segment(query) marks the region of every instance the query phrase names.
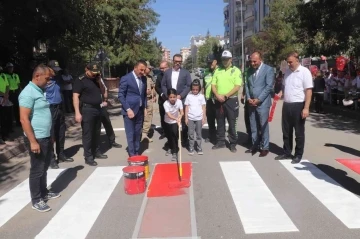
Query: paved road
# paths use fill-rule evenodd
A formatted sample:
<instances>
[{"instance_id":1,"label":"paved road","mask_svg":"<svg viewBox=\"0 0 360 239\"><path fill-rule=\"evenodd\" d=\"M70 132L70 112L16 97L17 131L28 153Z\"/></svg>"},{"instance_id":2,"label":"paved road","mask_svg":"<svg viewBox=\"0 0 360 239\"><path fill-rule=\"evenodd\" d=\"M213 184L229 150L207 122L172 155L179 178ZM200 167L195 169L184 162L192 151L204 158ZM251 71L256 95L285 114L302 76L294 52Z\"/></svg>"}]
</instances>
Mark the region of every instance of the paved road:
<instances>
[{"instance_id":1,"label":"paved road","mask_svg":"<svg viewBox=\"0 0 360 239\"><path fill-rule=\"evenodd\" d=\"M121 169L127 165L127 155L124 149L108 149L105 137L102 137L102 148L110 158L98 161L98 168L85 165L83 160L80 129L78 125L69 129L66 142L67 153L75 158L75 162L60 164L62 170L50 170L48 177L54 191L60 192L62 197L48 202L53 210L47 213L39 213L31 209L27 182L29 165L28 157L16 158L5 164L0 164L0 238L91 238L177 238L236 239L240 238L259 239L284 238L282 239L304 238L348 239L360 238L360 194L359 175L339 163L334 159L359 157L358 145L359 137L359 124L333 116L312 115L306 125L306 148L304 158L308 160L298 165L292 165L287 161L279 161L273 160L277 153L281 153L282 140L280 123L281 111L277 110L274 120L270 125L271 145L271 153L265 158L244 154L246 148L240 144L245 140L244 133L243 112L241 112L238 126L239 136L238 152L234 154L227 149L213 151L210 144L203 144L204 155L189 156L183 148L183 161L192 163L192 176L191 187L184 189L182 195L167 197L151 198L143 194L130 196L124 193L124 182ZM144 154L149 156L151 166L150 170L154 176L159 169L154 170L155 165L172 162L162 148L166 140L159 140L159 133L155 131L154 142L144 146ZM122 118L118 115L119 109L113 109L111 118L115 129L117 142L126 145ZM159 125L159 117L155 112L154 125Z\"/></svg>"}]
</instances>

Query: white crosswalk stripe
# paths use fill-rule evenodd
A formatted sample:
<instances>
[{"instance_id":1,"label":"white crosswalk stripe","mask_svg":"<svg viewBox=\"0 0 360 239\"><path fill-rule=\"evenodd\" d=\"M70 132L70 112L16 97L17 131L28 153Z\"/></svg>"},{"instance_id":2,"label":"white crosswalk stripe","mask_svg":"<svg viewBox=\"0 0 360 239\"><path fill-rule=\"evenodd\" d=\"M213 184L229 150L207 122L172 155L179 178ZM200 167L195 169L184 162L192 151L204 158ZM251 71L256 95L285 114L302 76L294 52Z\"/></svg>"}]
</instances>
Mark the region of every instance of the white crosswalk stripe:
<instances>
[{"instance_id":1,"label":"white crosswalk stripe","mask_svg":"<svg viewBox=\"0 0 360 239\"><path fill-rule=\"evenodd\" d=\"M13 189L4 195L0 199L0 227L2 226L9 220L26 206L31 200L30 198L29 179L27 179L21 183ZM47 178L48 186L52 184L55 180L65 169L55 169L57 170L50 169L47 173Z\"/></svg>"},{"instance_id":2,"label":"white crosswalk stripe","mask_svg":"<svg viewBox=\"0 0 360 239\"><path fill-rule=\"evenodd\" d=\"M258 233L284 232L297 231L298 230L259 175L250 162L244 161L242 162L220 162L221 167L234 202L244 228L245 233L249 234Z\"/></svg>"},{"instance_id":3,"label":"white crosswalk stripe","mask_svg":"<svg viewBox=\"0 0 360 239\"><path fill-rule=\"evenodd\" d=\"M294 212L288 212L281 194L272 191L265 179L269 177L263 177L250 161L217 162L219 172L227 186L224 190L231 193L225 195L227 202L233 203L234 207L229 207L237 210L224 211L223 214L230 214L240 221L235 223L247 234L261 234L287 232L301 233L304 228L297 224L301 220L308 220L294 217ZM88 172L87 177L78 188L74 187L74 194L68 194L69 200L55 210L49 219L38 227L38 231L34 232L33 237L37 234L36 238L82 239L91 235L95 222L107 214L101 214L123 176L123 166L111 166L109 167L98 167L93 171ZM292 177L297 185L291 185L295 187L304 187L308 192L308 197L313 197L312 204L325 205L323 209L331 212L330 216L345 228L342 224L351 229L360 228L360 198L342 187L334 180L308 161L304 160L299 164L294 165L287 161L276 161L279 167L285 172L287 177ZM30 203L29 180L27 179L5 194L0 199L0 235L2 228L12 223L8 221L16 215L21 214L22 209ZM65 170L59 169L57 170L48 170L48 180L49 186ZM40 215L34 211L33 217ZM195 220L205 220L199 217ZM128 205L118 205L124 207ZM122 213L121 208L118 213Z\"/></svg>"},{"instance_id":4,"label":"white crosswalk stripe","mask_svg":"<svg viewBox=\"0 0 360 239\"><path fill-rule=\"evenodd\" d=\"M122 169L125 167L119 166L117 167L98 167L75 193L70 199L51 220L47 226L35 237L38 239L59 238L76 239L85 238L110 196L123 174Z\"/></svg>"}]
</instances>

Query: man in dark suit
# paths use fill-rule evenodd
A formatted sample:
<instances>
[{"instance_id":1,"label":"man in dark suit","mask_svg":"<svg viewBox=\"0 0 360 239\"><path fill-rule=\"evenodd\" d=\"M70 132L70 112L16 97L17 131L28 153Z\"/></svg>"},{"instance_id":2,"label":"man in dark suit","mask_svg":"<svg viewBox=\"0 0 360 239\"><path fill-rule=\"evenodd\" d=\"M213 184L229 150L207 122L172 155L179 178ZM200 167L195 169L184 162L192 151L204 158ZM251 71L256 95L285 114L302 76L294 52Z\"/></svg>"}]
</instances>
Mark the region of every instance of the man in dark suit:
<instances>
[{"instance_id":1,"label":"man in dark suit","mask_svg":"<svg viewBox=\"0 0 360 239\"><path fill-rule=\"evenodd\" d=\"M160 69L161 73L157 76L155 87L155 89L159 96L158 100L160 116L161 120L161 124L162 132L160 138L161 139L165 138L165 121L164 123L165 110L163 104L165 102L166 98L162 91L161 84L162 79L165 71L169 68L168 63L167 61L162 61L160 64Z\"/></svg>"},{"instance_id":2,"label":"man in dark suit","mask_svg":"<svg viewBox=\"0 0 360 239\"><path fill-rule=\"evenodd\" d=\"M251 66L247 72L247 77L245 85L246 94L246 98L248 102L249 111L251 128L252 140L252 147L245 152L255 154L260 148L260 157L265 157L269 152L269 128L268 123L269 111L272 103L271 100L271 91L273 87L274 79L274 72L273 68L263 63L261 53L255 51L251 56L250 62ZM259 132L261 132L261 140L259 137Z\"/></svg>"},{"instance_id":3,"label":"man in dark suit","mask_svg":"<svg viewBox=\"0 0 360 239\"><path fill-rule=\"evenodd\" d=\"M181 100L184 104L186 97L190 91L190 86L192 82L191 76L189 71L185 69L181 68L182 60L182 55L176 53L173 57L173 68L166 70L164 73L161 84L162 88L162 92L167 100L167 90L172 88L176 89L178 95L177 98ZM185 123L184 116L182 122L182 127L183 145L187 145L187 128Z\"/></svg>"},{"instance_id":4,"label":"man in dark suit","mask_svg":"<svg viewBox=\"0 0 360 239\"><path fill-rule=\"evenodd\" d=\"M139 155L141 134L144 117L146 114L147 99L146 101L147 80L145 76L145 69L148 67L145 61L140 60L136 64L133 71L122 77L120 81L118 98L122 105L121 113L124 118L124 123L128 146L128 153L130 157L135 155Z\"/></svg>"}]
</instances>

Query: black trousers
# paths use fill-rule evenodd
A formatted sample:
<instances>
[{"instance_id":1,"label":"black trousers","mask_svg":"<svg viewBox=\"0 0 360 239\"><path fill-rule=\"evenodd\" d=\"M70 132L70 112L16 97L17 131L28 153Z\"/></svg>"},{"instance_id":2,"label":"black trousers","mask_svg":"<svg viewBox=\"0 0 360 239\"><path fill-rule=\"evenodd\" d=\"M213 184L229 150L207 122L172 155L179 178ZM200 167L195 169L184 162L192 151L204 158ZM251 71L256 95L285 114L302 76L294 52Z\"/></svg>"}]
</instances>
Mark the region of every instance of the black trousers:
<instances>
[{"instance_id":1,"label":"black trousers","mask_svg":"<svg viewBox=\"0 0 360 239\"><path fill-rule=\"evenodd\" d=\"M47 185L47 171L49 167L52 153L52 145L50 137L47 138L37 139L37 141L40 146L40 153L36 154L31 151L30 143L26 136L24 139L25 145L29 151L30 159L30 165L31 165L29 178L29 182L31 198L33 204L39 202L41 198L44 198L48 192Z\"/></svg>"},{"instance_id":2,"label":"black trousers","mask_svg":"<svg viewBox=\"0 0 360 239\"><path fill-rule=\"evenodd\" d=\"M66 112L69 113L74 112L74 110L72 102L72 92L73 94L72 90L63 90L64 107L65 107Z\"/></svg>"},{"instance_id":3,"label":"black trousers","mask_svg":"<svg viewBox=\"0 0 360 239\"><path fill-rule=\"evenodd\" d=\"M176 123L171 124L165 123L166 125L166 133L165 133L168 140L169 149L170 149L172 154L177 153L178 153L179 149L178 144L179 135L178 128L178 124Z\"/></svg>"},{"instance_id":4,"label":"black trousers","mask_svg":"<svg viewBox=\"0 0 360 239\"><path fill-rule=\"evenodd\" d=\"M236 130L238 116L239 114L239 102L237 97L235 98L230 98L226 101L222 103L218 102L220 101L215 101L216 112L217 130L217 144L225 144L225 119L227 120L229 125L228 130L228 136L230 144L231 145L236 145L237 143L237 128Z\"/></svg>"},{"instance_id":5,"label":"black trousers","mask_svg":"<svg viewBox=\"0 0 360 239\"><path fill-rule=\"evenodd\" d=\"M106 134L109 140L110 145L111 144L115 142L115 136L111 121L109 115L109 114L106 108L102 108L101 111L101 122L103 125L105 129Z\"/></svg>"},{"instance_id":6,"label":"black trousers","mask_svg":"<svg viewBox=\"0 0 360 239\"><path fill-rule=\"evenodd\" d=\"M50 109L52 116L52 123L51 134L55 142L53 143L56 144L55 152L53 148L52 151L52 160L55 160L55 153L59 159L59 156L64 156L65 133L66 131L65 117L61 103L56 105L50 105ZM54 148L54 145L52 147Z\"/></svg>"},{"instance_id":7,"label":"black trousers","mask_svg":"<svg viewBox=\"0 0 360 239\"><path fill-rule=\"evenodd\" d=\"M100 143L101 120L101 110L100 105L96 108L89 106L85 106L85 104L84 103L81 111L82 113L82 120L81 124L82 128L82 140L84 152L84 157L86 161L92 161L94 160L94 156L96 153L97 147Z\"/></svg>"},{"instance_id":8,"label":"black trousers","mask_svg":"<svg viewBox=\"0 0 360 239\"><path fill-rule=\"evenodd\" d=\"M163 104L164 102L159 100L159 110L161 123L161 127L164 133L166 131L165 128L166 127L164 119L165 114L165 110ZM160 97L159 98L160 100Z\"/></svg>"},{"instance_id":9,"label":"black trousers","mask_svg":"<svg viewBox=\"0 0 360 239\"><path fill-rule=\"evenodd\" d=\"M286 155L291 155L293 147L293 132L295 128L295 140L296 144L295 151L295 156L299 156L302 157L304 151L305 137L305 123L306 119L302 119L302 111L304 107L304 102L294 103L288 103L284 102L282 110L282 122L283 140L284 144L283 148Z\"/></svg>"},{"instance_id":10,"label":"black trousers","mask_svg":"<svg viewBox=\"0 0 360 239\"><path fill-rule=\"evenodd\" d=\"M0 104L0 131L2 138L8 138L11 131L12 125L12 107L10 106L1 106Z\"/></svg>"},{"instance_id":11,"label":"black trousers","mask_svg":"<svg viewBox=\"0 0 360 239\"><path fill-rule=\"evenodd\" d=\"M315 98L315 111L318 112L323 112L324 96L324 94L320 93L316 93L314 94Z\"/></svg>"},{"instance_id":12,"label":"black trousers","mask_svg":"<svg viewBox=\"0 0 360 239\"><path fill-rule=\"evenodd\" d=\"M9 100L12 102L13 106L13 110L14 118L18 126L22 125L21 124L20 121L19 104L18 98L20 93L20 90L18 89L16 90L10 90L9 93ZM12 125L11 126L12 128Z\"/></svg>"},{"instance_id":13,"label":"black trousers","mask_svg":"<svg viewBox=\"0 0 360 239\"><path fill-rule=\"evenodd\" d=\"M244 105L244 120L246 128L246 132L248 135L248 140L251 142L252 133L251 132L250 120L249 107L249 103L246 101Z\"/></svg>"},{"instance_id":14,"label":"black trousers","mask_svg":"<svg viewBox=\"0 0 360 239\"><path fill-rule=\"evenodd\" d=\"M206 102L206 113L207 121L209 129L209 139L211 140L215 140L216 138L216 108L215 104L212 99L208 99Z\"/></svg>"}]
</instances>

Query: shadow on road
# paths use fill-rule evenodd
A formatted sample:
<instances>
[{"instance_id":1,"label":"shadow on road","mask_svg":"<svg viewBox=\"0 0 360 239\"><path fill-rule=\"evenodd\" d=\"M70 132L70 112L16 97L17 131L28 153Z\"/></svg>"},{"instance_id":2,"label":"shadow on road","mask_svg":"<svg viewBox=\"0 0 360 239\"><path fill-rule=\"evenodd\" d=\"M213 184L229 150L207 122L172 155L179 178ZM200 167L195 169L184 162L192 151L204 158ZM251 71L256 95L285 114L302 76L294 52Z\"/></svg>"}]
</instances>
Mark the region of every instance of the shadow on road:
<instances>
[{"instance_id":1,"label":"shadow on road","mask_svg":"<svg viewBox=\"0 0 360 239\"><path fill-rule=\"evenodd\" d=\"M323 128L341 131L350 133L359 134L360 134L360 122L357 121L340 115L328 114L318 114L312 113L308 119L306 120L313 126L317 128Z\"/></svg>"},{"instance_id":2,"label":"shadow on road","mask_svg":"<svg viewBox=\"0 0 360 239\"><path fill-rule=\"evenodd\" d=\"M343 152L346 153L353 155L357 157L360 157L360 151L353 148L351 148L346 146L335 144L327 143L323 146L328 147L332 147L338 149L338 150Z\"/></svg>"},{"instance_id":3,"label":"shadow on road","mask_svg":"<svg viewBox=\"0 0 360 239\"><path fill-rule=\"evenodd\" d=\"M78 165L80 166L74 166L76 167L66 169L65 171L61 173L51 185L51 187L52 191L60 193L61 192L68 187L69 184L77 177L77 173L78 171L83 169L85 167L82 165Z\"/></svg>"},{"instance_id":4,"label":"shadow on road","mask_svg":"<svg viewBox=\"0 0 360 239\"><path fill-rule=\"evenodd\" d=\"M331 166L322 164L313 164L309 162L302 162L301 164L305 166L306 167L302 168L296 167L296 169L301 170L307 170L311 172L313 176L321 180L323 180L329 183L336 185L338 185L333 182L335 181L347 190L357 195L360 195L360 183L358 182L354 179L346 175L348 173L340 169L337 169ZM327 175L320 174L315 171L313 171L311 166L309 165L313 165L315 166L319 169Z\"/></svg>"},{"instance_id":5,"label":"shadow on road","mask_svg":"<svg viewBox=\"0 0 360 239\"><path fill-rule=\"evenodd\" d=\"M22 161L18 163L12 165L7 162L0 163L0 189L4 189L8 186L10 186L18 180L17 177L18 173L24 170L25 168L26 161Z\"/></svg>"},{"instance_id":6,"label":"shadow on road","mask_svg":"<svg viewBox=\"0 0 360 239\"><path fill-rule=\"evenodd\" d=\"M64 150L65 155L68 157L72 157L76 155L81 147L82 147L82 144L76 144L78 145L74 145Z\"/></svg>"}]
</instances>

